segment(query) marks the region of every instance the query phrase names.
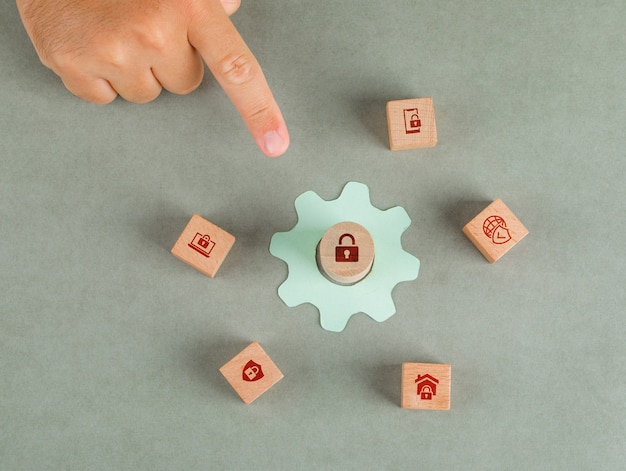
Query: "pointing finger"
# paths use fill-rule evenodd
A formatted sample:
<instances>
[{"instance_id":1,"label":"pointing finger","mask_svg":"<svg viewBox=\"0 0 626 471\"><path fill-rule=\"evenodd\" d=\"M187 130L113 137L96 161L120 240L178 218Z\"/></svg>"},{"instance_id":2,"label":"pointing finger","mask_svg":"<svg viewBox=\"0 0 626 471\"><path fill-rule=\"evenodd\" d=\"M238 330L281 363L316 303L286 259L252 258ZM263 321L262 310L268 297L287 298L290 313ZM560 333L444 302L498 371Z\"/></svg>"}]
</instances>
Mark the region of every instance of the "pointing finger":
<instances>
[{"instance_id":1,"label":"pointing finger","mask_svg":"<svg viewBox=\"0 0 626 471\"><path fill-rule=\"evenodd\" d=\"M229 16L233 14L237 11L240 6L240 0L221 0L222 5L225 11Z\"/></svg>"},{"instance_id":2,"label":"pointing finger","mask_svg":"<svg viewBox=\"0 0 626 471\"><path fill-rule=\"evenodd\" d=\"M211 71L239 112L258 146L266 155L271 157L283 154L289 145L289 135L281 112L273 96L258 62L237 31L220 4L220 0L204 0L195 3L188 34L190 43L198 50Z\"/></svg>"}]
</instances>

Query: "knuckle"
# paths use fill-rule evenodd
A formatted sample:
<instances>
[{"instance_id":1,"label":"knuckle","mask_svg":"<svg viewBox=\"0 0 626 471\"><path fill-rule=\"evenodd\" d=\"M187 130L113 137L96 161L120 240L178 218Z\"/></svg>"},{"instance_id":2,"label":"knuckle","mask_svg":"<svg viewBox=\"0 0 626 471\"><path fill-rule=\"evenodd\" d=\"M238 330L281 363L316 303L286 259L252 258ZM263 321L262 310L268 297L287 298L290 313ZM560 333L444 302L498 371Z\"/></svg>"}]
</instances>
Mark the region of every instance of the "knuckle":
<instances>
[{"instance_id":1,"label":"knuckle","mask_svg":"<svg viewBox=\"0 0 626 471\"><path fill-rule=\"evenodd\" d=\"M128 65L129 61L129 54L128 50L125 45L118 42L111 42L102 52L103 58L102 56L103 62L114 68L119 70L124 69Z\"/></svg>"},{"instance_id":2,"label":"knuckle","mask_svg":"<svg viewBox=\"0 0 626 471\"><path fill-rule=\"evenodd\" d=\"M56 53L47 56L41 59L43 64L54 71L56 73L61 76L76 73L76 66L74 58L68 54Z\"/></svg>"},{"instance_id":3,"label":"knuckle","mask_svg":"<svg viewBox=\"0 0 626 471\"><path fill-rule=\"evenodd\" d=\"M194 91L199 87L202 82L202 76L198 77L195 81L191 82L186 86L184 86L177 90L172 90L176 93L180 95L185 95L189 94Z\"/></svg>"},{"instance_id":4,"label":"knuckle","mask_svg":"<svg viewBox=\"0 0 626 471\"><path fill-rule=\"evenodd\" d=\"M149 50L151 50L162 53L169 49L172 41L169 32L163 28L161 24L157 23L150 23L152 24L143 25L138 32L139 40L140 44Z\"/></svg>"},{"instance_id":5,"label":"knuckle","mask_svg":"<svg viewBox=\"0 0 626 471\"><path fill-rule=\"evenodd\" d=\"M111 103L117 97L117 93L112 90L108 90L95 86L82 86L77 89L70 84L64 82L65 85L69 92L75 96L85 101L99 105L105 105Z\"/></svg>"},{"instance_id":6,"label":"knuckle","mask_svg":"<svg viewBox=\"0 0 626 471\"><path fill-rule=\"evenodd\" d=\"M146 104L155 100L161 93L161 89L160 89L145 92L141 93L134 94L128 97L124 97L129 101L133 103L140 104Z\"/></svg>"},{"instance_id":7,"label":"knuckle","mask_svg":"<svg viewBox=\"0 0 626 471\"><path fill-rule=\"evenodd\" d=\"M246 117L251 121L258 121L256 122L264 121L270 113L272 109L272 104L264 100L254 104L249 110Z\"/></svg>"},{"instance_id":8,"label":"knuckle","mask_svg":"<svg viewBox=\"0 0 626 471\"><path fill-rule=\"evenodd\" d=\"M169 90L180 95L186 95L197 89L202 83L204 76L204 65L199 59L195 61L186 74L183 75L181 80L178 81L176 88L170 87Z\"/></svg>"},{"instance_id":9,"label":"knuckle","mask_svg":"<svg viewBox=\"0 0 626 471\"><path fill-rule=\"evenodd\" d=\"M82 74L82 69L81 65L82 61L80 54L75 51L68 51L59 49L59 50L50 51L45 55L40 55L41 62L60 76L73 75L71 76Z\"/></svg>"},{"instance_id":10,"label":"knuckle","mask_svg":"<svg viewBox=\"0 0 626 471\"><path fill-rule=\"evenodd\" d=\"M88 95L84 97L78 97L94 104L101 105L106 105L114 101L117 96L116 94L100 94L96 95Z\"/></svg>"},{"instance_id":11,"label":"knuckle","mask_svg":"<svg viewBox=\"0 0 626 471\"><path fill-rule=\"evenodd\" d=\"M242 54L228 55L220 61L217 69L220 76L228 83L234 85L243 85L253 80L257 74L256 62L251 55L247 53Z\"/></svg>"}]
</instances>

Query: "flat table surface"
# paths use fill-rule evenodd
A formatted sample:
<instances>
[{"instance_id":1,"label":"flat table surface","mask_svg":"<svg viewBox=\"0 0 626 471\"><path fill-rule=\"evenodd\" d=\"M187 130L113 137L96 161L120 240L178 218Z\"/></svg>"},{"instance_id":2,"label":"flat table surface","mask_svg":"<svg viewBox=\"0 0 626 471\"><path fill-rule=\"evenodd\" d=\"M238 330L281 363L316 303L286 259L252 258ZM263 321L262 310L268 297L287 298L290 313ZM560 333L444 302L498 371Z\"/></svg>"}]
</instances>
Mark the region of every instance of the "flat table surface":
<instances>
[{"instance_id":1,"label":"flat table surface","mask_svg":"<svg viewBox=\"0 0 626 471\"><path fill-rule=\"evenodd\" d=\"M40 65L11 0L0 1L0 437L0 468L8 470L403 469L597 469L618 470L626 464L626 335L625 308L626 158L626 3L622 0L584 2L579 0L474 2L245 0L233 20L261 64L290 128L292 144L285 156L271 160L261 155L229 100L208 73L197 91L182 97L165 92L149 105L134 105L118 99L108 106L90 105L71 96L53 73ZM404 207L413 222L401 238L404 249L421 260L420 276L393 289L396 314L381 324L362 314L354 315L342 333L323 331L315 305L285 306L277 291L288 275L287 264L269 254L270 238L296 225L295 198L310 189L326 200L336 199L348 181L365 183L376 208ZM194 212L232 233L238 239L215 278L209 279L181 262L168 252ZM433 96L440 143L432 149L390 152L384 106L388 100ZM487 262L460 229L494 199L501 197L531 233L494 265ZM444 412L401 409L400 378L402 362L452 364L451 410ZM249 407L240 400L218 369L251 342L257 340L286 376Z\"/></svg>"}]
</instances>

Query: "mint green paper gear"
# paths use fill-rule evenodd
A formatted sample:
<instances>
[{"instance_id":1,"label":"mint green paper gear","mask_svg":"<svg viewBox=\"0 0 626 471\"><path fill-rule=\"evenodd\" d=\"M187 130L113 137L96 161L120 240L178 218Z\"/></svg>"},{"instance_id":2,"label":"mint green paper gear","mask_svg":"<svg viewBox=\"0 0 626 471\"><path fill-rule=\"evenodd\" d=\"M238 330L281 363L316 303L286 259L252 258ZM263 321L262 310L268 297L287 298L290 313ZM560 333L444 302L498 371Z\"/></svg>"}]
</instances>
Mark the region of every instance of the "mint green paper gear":
<instances>
[{"instance_id":1,"label":"mint green paper gear","mask_svg":"<svg viewBox=\"0 0 626 471\"><path fill-rule=\"evenodd\" d=\"M362 312L380 323L396 313L392 295L393 288L400 282L414 280L418 276L420 263L417 258L403 250L400 237L412 222L405 210L399 206L383 211L371 205L368 187L362 183L350 182L344 188L339 198L331 201L325 201L312 191L305 192L296 199L295 208L298 215L298 222L290 231L274 233L270 245L270 253L288 264L288 277L278 289L278 294L287 306L292 307L309 302L319 309L321 326L328 331L339 332L343 331L352 315ZM373 238L376 249L374 263L370 273L365 278L354 285L346 286L335 284L322 275L316 263L316 247L328 228L343 221L354 221L366 228Z\"/></svg>"}]
</instances>

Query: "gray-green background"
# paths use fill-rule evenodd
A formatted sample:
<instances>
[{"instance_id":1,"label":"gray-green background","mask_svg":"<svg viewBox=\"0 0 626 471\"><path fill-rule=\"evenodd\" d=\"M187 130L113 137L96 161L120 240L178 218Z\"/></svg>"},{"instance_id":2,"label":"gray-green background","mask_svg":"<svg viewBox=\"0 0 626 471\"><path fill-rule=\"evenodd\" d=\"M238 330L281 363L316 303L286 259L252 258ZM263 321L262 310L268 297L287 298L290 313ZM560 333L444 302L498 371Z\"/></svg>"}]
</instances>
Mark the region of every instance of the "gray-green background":
<instances>
[{"instance_id":1,"label":"gray-green background","mask_svg":"<svg viewBox=\"0 0 626 471\"><path fill-rule=\"evenodd\" d=\"M261 156L229 101L209 75L195 93L183 97L166 94L142 107L118 100L102 108L69 96L58 79L38 62L11 0L0 1L0 468L4 470L381 469L547 469L622 469L626 461L625 192L626 4L622 1L340 1L246 0L233 20L259 59L290 127L292 145L286 155L274 161ZM285 307L276 291L287 275L287 266L267 252L272 233L289 230L297 221L293 200L307 189L333 200L350 180L367 183L376 207L404 206L413 222L402 238L404 248L422 261L420 277L393 290L397 313L381 325L362 314L353 317L342 334L322 331L315 306ZM204 277L168 253L190 216L197 212L234 234L238 240L215 279ZM393 153L388 150L385 101L418 96L433 96L440 142L434 149ZM493 199L502 197L531 233L494 266L489 264L462 233L460 228ZM452 404L449 413L400 409L400 364L406 360L452 364ZM259 341L286 377L252 405L244 406L217 369L254 339Z\"/></svg>"}]
</instances>

